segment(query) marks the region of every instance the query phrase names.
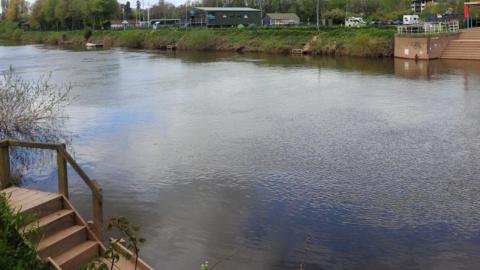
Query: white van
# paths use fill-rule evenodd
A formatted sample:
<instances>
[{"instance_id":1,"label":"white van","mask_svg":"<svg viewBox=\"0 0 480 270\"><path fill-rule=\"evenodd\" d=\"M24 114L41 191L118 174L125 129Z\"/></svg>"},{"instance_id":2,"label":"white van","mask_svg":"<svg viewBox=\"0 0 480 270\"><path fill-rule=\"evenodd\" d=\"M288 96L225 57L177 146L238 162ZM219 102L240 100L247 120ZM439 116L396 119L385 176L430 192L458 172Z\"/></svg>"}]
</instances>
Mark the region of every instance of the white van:
<instances>
[{"instance_id":1,"label":"white van","mask_svg":"<svg viewBox=\"0 0 480 270\"><path fill-rule=\"evenodd\" d=\"M404 15L403 18L403 24L406 25L414 25L419 24L419 15Z\"/></svg>"},{"instance_id":2,"label":"white van","mask_svg":"<svg viewBox=\"0 0 480 270\"><path fill-rule=\"evenodd\" d=\"M366 24L366 22L362 19L364 18L356 17L349 17L345 19L345 26L348 27L358 27L365 26Z\"/></svg>"}]
</instances>

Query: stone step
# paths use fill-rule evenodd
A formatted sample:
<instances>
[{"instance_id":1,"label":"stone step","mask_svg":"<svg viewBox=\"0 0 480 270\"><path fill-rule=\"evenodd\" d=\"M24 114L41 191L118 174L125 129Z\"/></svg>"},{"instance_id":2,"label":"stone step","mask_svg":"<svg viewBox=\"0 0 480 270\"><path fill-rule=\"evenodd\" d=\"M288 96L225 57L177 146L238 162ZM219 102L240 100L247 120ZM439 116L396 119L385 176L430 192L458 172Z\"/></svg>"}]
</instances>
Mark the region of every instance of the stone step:
<instances>
[{"instance_id":1,"label":"stone step","mask_svg":"<svg viewBox=\"0 0 480 270\"><path fill-rule=\"evenodd\" d=\"M444 56L443 54L441 58L444 58L451 57L465 59L475 59L480 58L480 55L472 55L456 54L445 54Z\"/></svg>"},{"instance_id":2,"label":"stone step","mask_svg":"<svg viewBox=\"0 0 480 270\"><path fill-rule=\"evenodd\" d=\"M443 57L442 55L441 59L448 59L463 60L472 60L476 61L480 60L480 57L467 57L469 58L464 57L460 57L452 56L453 57L447 56Z\"/></svg>"}]
</instances>

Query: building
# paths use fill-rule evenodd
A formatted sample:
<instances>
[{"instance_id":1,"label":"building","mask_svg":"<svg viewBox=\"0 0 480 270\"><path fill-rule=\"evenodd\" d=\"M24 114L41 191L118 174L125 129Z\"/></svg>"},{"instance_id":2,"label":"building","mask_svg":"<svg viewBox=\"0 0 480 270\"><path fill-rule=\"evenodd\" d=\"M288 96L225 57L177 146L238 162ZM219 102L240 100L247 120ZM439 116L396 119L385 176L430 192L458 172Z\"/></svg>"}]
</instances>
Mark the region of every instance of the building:
<instances>
[{"instance_id":1,"label":"building","mask_svg":"<svg viewBox=\"0 0 480 270\"><path fill-rule=\"evenodd\" d=\"M265 18L264 19L264 25L296 25L300 24L300 18L294 13L267 13Z\"/></svg>"},{"instance_id":2,"label":"building","mask_svg":"<svg viewBox=\"0 0 480 270\"><path fill-rule=\"evenodd\" d=\"M137 24L138 23L134 20L111 20L110 23L110 28L113 29L118 29L131 28L136 26Z\"/></svg>"},{"instance_id":3,"label":"building","mask_svg":"<svg viewBox=\"0 0 480 270\"><path fill-rule=\"evenodd\" d=\"M425 8L427 4L427 3L432 2L436 2L433 0L411 0L411 7L412 11L416 12L417 13L422 13Z\"/></svg>"},{"instance_id":4,"label":"building","mask_svg":"<svg viewBox=\"0 0 480 270\"><path fill-rule=\"evenodd\" d=\"M249 8L231 7L195 7L189 14L190 18L189 19L192 26L201 25L209 27L235 27L239 25L245 25L243 26L254 25L258 26L261 25L261 11L258 9Z\"/></svg>"}]
</instances>

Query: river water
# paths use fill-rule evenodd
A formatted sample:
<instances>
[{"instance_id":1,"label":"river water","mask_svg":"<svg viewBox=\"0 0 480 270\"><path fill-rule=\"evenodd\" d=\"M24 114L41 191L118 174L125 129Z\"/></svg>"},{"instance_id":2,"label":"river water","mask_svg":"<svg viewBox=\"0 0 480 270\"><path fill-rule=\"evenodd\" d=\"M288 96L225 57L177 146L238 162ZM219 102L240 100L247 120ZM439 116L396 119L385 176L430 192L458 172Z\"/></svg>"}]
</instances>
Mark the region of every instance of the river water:
<instances>
[{"instance_id":1,"label":"river water","mask_svg":"<svg viewBox=\"0 0 480 270\"><path fill-rule=\"evenodd\" d=\"M480 258L480 62L456 61L419 62L387 59L383 60L226 54L178 54L116 49L108 50L79 51L31 45L0 47L0 70L6 70L10 64L27 79L51 72L54 81L73 83L75 100L66 108L68 116L64 129L71 137L71 148L80 164L104 187L105 215L123 214L141 227L141 234L148 239L141 252L143 258L159 270L197 269L205 260L215 269L306 269L479 269ZM84 183L71 172L70 190L73 203L88 217L90 213L90 194ZM56 189L54 165L27 175L25 185L48 190Z\"/></svg>"}]
</instances>

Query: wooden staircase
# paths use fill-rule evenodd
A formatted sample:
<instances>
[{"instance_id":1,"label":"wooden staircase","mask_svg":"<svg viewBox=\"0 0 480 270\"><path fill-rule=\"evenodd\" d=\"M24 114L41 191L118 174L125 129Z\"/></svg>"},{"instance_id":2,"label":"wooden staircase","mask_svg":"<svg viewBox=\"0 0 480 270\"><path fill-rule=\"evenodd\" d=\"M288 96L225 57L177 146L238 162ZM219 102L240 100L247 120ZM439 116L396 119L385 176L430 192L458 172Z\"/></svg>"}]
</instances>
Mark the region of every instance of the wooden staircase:
<instances>
[{"instance_id":1,"label":"wooden staircase","mask_svg":"<svg viewBox=\"0 0 480 270\"><path fill-rule=\"evenodd\" d=\"M1 141L0 146L0 190L7 195L9 205L12 210L25 214L33 214L39 219L21 229L20 233L31 227L38 226L40 237L37 249L40 258L50 263L53 268L59 270L74 270L91 262L96 262L98 258L107 264L110 270L110 264L106 258L102 258L106 250L101 240L102 236L101 221L102 192L95 181L88 178L78 165L65 150L64 145L52 145L11 141ZM43 148L49 149L53 148L58 150L59 180L59 190L63 190L64 194L40 191L12 186L10 181L8 148L14 146ZM68 186L66 178L66 160L82 176L92 189L94 209L94 222L86 222L68 200ZM118 270L135 270L134 256L128 259L120 255L120 260L116 262L113 269ZM115 242L114 249L121 254L132 253L119 243ZM143 261L140 258L136 270L154 270Z\"/></svg>"},{"instance_id":2,"label":"wooden staircase","mask_svg":"<svg viewBox=\"0 0 480 270\"><path fill-rule=\"evenodd\" d=\"M439 58L448 59L475 60L480 60L480 28L474 28L470 29L465 29L461 30L458 39L452 40L450 41L445 49L442 53L442 56Z\"/></svg>"}]
</instances>

